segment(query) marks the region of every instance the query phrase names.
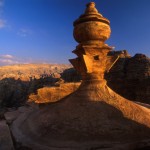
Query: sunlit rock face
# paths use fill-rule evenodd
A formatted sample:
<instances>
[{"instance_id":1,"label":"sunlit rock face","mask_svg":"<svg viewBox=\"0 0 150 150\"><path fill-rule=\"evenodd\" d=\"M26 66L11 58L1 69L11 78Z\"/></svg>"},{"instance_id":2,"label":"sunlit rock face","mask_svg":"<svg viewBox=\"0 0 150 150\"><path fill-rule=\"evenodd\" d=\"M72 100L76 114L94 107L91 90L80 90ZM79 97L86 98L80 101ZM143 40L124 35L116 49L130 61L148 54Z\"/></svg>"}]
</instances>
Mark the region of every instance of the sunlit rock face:
<instances>
[{"instance_id":1,"label":"sunlit rock face","mask_svg":"<svg viewBox=\"0 0 150 150\"><path fill-rule=\"evenodd\" d=\"M135 150L135 148L140 148L142 143L146 140L146 141L150 140L150 109L146 108L127 100L114 92L108 87L104 78L104 73L110 69L119 57L110 55L111 47L104 43L109 36L110 32L108 21L104 22L105 18L103 18L101 14L97 14L101 19L97 20L93 20L91 16L98 13L93 2L88 4L83 18L88 18L86 22L82 21L81 17L75 24L75 28L81 28L74 31L74 35L79 44L73 52L77 55L77 58L70 60L76 70L81 73L83 81L78 89L73 93L57 102L44 107L38 111L34 111L29 114L25 114L15 121L12 127L13 134L17 141L29 146L33 149L43 150L62 149L75 150L82 149L80 150L103 148L114 150L120 149L125 150L129 149L131 150ZM94 30L84 30L81 25L86 28L90 25L100 33L92 33ZM75 35L77 34L81 35L81 38L77 36ZM103 25L106 27L103 32ZM102 29L100 32L99 29Z\"/></svg>"},{"instance_id":2,"label":"sunlit rock face","mask_svg":"<svg viewBox=\"0 0 150 150\"><path fill-rule=\"evenodd\" d=\"M92 2L87 4L87 7L84 14L79 17L74 23L74 37L75 39L79 44L73 52L74 53L78 56L76 59L71 59L70 61L75 68L82 76L83 80L89 80L93 79L104 80L104 72L109 70L113 65L118 58L117 56L108 56L108 52L112 49L108 45L104 43L110 36L111 31L110 27L110 23L108 19L104 18L97 10L95 7L95 4L96 3Z\"/></svg>"},{"instance_id":3,"label":"sunlit rock face","mask_svg":"<svg viewBox=\"0 0 150 150\"><path fill-rule=\"evenodd\" d=\"M87 4L87 7L84 14L79 17L74 23L74 36L75 40L79 43L90 44L100 44L100 41L104 42L106 40L110 37L111 30L110 28L110 24L109 20L105 18L99 13L95 7L95 3L94 2L90 2L92 3Z\"/></svg>"},{"instance_id":4,"label":"sunlit rock face","mask_svg":"<svg viewBox=\"0 0 150 150\"><path fill-rule=\"evenodd\" d=\"M46 103L48 103L55 102L60 100L66 96L67 96L73 92L76 91L80 84L80 82L78 83L62 83L58 86L52 87L45 87L38 89L36 93L33 94L33 93L29 95L29 99L28 101L30 102L35 101L33 102L41 104Z\"/></svg>"}]
</instances>

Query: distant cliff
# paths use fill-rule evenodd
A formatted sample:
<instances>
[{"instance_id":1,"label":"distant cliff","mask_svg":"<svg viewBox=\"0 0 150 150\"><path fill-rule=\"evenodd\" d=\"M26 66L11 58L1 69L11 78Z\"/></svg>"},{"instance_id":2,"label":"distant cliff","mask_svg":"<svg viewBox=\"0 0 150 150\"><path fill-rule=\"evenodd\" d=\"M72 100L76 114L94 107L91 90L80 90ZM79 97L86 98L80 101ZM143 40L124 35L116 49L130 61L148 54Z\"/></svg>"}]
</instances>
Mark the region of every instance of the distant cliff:
<instances>
[{"instance_id":1,"label":"distant cliff","mask_svg":"<svg viewBox=\"0 0 150 150\"><path fill-rule=\"evenodd\" d=\"M59 64L22 64L18 65L6 66L0 67L0 80L6 78L13 78L17 80L20 79L22 81L29 81L34 79L38 79L48 77L52 77L59 76L59 74L63 72L66 68L67 69L71 67L71 65Z\"/></svg>"},{"instance_id":2,"label":"distant cliff","mask_svg":"<svg viewBox=\"0 0 150 150\"><path fill-rule=\"evenodd\" d=\"M148 103L150 103L150 58L149 58L143 54L137 54L133 57L126 56L121 54L120 58L116 63L111 69L110 72L105 75L109 88L110 87L115 91L124 97L131 100L143 102Z\"/></svg>"}]
</instances>

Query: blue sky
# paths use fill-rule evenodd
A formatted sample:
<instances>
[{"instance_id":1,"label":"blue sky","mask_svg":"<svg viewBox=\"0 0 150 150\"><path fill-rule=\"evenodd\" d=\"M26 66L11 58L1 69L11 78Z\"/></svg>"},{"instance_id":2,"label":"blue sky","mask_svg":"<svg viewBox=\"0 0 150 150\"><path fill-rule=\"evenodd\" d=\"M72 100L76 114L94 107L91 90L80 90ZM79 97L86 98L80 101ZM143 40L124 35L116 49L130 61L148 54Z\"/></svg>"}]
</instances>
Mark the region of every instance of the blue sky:
<instances>
[{"instance_id":1,"label":"blue sky","mask_svg":"<svg viewBox=\"0 0 150 150\"><path fill-rule=\"evenodd\" d=\"M69 63L68 59L76 57L71 51L74 50L77 44L73 38L72 34L73 30L73 21L79 17L85 11L85 6L90 0L0 0L0 65L22 63ZM115 47L115 50L122 50L126 49L133 57L135 53L143 53L150 57L150 0L95 0L96 6L99 11L102 15L110 20L111 24L112 33L110 39L106 43L110 45Z\"/></svg>"}]
</instances>

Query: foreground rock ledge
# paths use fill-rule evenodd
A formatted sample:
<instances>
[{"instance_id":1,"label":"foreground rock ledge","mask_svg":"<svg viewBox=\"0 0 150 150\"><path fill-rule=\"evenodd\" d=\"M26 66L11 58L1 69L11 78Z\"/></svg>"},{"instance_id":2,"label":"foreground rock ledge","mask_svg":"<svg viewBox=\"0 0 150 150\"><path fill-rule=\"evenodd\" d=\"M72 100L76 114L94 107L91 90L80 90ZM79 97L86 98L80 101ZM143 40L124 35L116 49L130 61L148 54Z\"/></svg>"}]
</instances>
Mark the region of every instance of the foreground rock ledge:
<instances>
[{"instance_id":1,"label":"foreground rock ledge","mask_svg":"<svg viewBox=\"0 0 150 150\"><path fill-rule=\"evenodd\" d=\"M58 102L45 107L39 111L34 112L26 113L18 118L14 123L12 127L13 134L15 135L16 139L22 143L26 146L30 146L34 149L44 148L51 149L52 147L59 148L72 148L77 149L82 148L82 149L98 147L114 148L122 145L126 150L131 146L135 148L140 146L143 142L149 141L150 137L150 117L150 110L136 104L132 102L128 101L116 94L110 89L106 86L103 88L97 84L87 84L83 84L78 91L66 98ZM93 89L87 93L86 90ZM92 87L96 87L96 90Z\"/></svg>"},{"instance_id":2,"label":"foreground rock ledge","mask_svg":"<svg viewBox=\"0 0 150 150\"><path fill-rule=\"evenodd\" d=\"M15 138L25 146L27 146L35 150L40 150L65 149L72 150L101 149L118 150L116 149L129 150L134 150L142 147L146 147L146 145L150 144L150 109L141 106L125 99L117 94L108 87L104 78L104 72L109 70L117 60L118 56L110 56L111 47L104 43L109 37L111 30L110 31L109 20L105 18L99 13L95 7L95 3L91 2L87 6L85 14L81 15L74 23L75 28L74 31L74 37L79 44L73 52L79 57L70 60L76 70L81 73L83 81L77 91L55 103L46 106L38 110L25 113L14 122L12 126L12 132Z\"/></svg>"}]
</instances>

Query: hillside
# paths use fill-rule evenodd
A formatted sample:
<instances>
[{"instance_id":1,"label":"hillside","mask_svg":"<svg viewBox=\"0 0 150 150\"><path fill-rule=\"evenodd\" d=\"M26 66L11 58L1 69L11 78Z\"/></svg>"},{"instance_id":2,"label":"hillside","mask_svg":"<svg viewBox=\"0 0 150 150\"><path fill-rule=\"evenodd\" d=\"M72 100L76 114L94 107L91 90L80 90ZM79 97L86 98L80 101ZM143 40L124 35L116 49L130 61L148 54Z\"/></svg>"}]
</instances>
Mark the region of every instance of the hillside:
<instances>
[{"instance_id":1,"label":"hillside","mask_svg":"<svg viewBox=\"0 0 150 150\"><path fill-rule=\"evenodd\" d=\"M19 79L23 81L30 81L30 80L35 78L38 79L45 77L52 76L56 76L56 75L61 73L66 69L70 68L71 66L72 65L58 64L20 64L18 65L4 66L0 67L0 80L4 79L5 78L10 78Z\"/></svg>"},{"instance_id":2,"label":"hillside","mask_svg":"<svg viewBox=\"0 0 150 150\"><path fill-rule=\"evenodd\" d=\"M23 65L18 65L6 66L0 67L0 108L3 107L19 107L19 106L24 104L27 100L29 95L36 92L38 90L37 89L41 88L45 85L52 85L59 80L60 77L64 70L65 70L71 67L71 65L59 64L21 64Z\"/></svg>"}]
</instances>

